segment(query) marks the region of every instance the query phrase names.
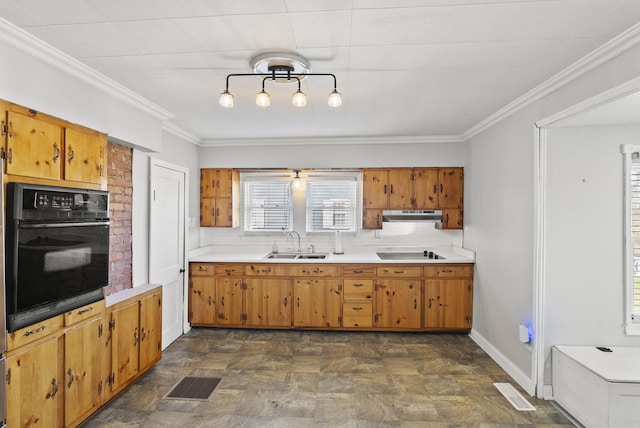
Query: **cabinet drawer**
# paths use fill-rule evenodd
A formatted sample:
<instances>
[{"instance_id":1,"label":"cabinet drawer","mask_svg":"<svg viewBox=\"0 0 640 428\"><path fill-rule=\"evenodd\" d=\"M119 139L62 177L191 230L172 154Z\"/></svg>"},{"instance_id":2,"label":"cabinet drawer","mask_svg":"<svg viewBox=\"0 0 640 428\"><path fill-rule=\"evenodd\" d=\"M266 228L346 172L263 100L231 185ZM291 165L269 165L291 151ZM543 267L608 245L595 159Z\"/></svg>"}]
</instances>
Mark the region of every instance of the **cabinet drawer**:
<instances>
[{"instance_id":1,"label":"cabinet drawer","mask_svg":"<svg viewBox=\"0 0 640 428\"><path fill-rule=\"evenodd\" d=\"M57 332L62 329L64 321L64 316L62 314L46 320L23 328L11 333L7 333L7 350L9 351L36 341L37 340Z\"/></svg>"},{"instance_id":2,"label":"cabinet drawer","mask_svg":"<svg viewBox=\"0 0 640 428\"><path fill-rule=\"evenodd\" d=\"M190 263L190 275L198 275L213 276L215 272L215 263Z\"/></svg>"},{"instance_id":3,"label":"cabinet drawer","mask_svg":"<svg viewBox=\"0 0 640 428\"><path fill-rule=\"evenodd\" d=\"M351 279L347 278L344 282L344 301L353 301L372 300L373 296L373 280L369 279Z\"/></svg>"},{"instance_id":4,"label":"cabinet drawer","mask_svg":"<svg viewBox=\"0 0 640 428\"><path fill-rule=\"evenodd\" d=\"M65 313L64 316L64 320L65 326L69 326L73 324L81 321L95 316L102 315L105 309L105 301L104 299L97 302L89 304Z\"/></svg>"},{"instance_id":5,"label":"cabinet drawer","mask_svg":"<svg viewBox=\"0 0 640 428\"><path fill-rule=\"evenodd\" d=\"M373 313L372 302L352 302L352 303L343 303L343 327L372 327L373 323L372 324Z\"/></svg>"},{"instance_id":6,"label":"cabinet drawer","mask_svg":"<svg viewBox=\"0 0 640 428\"><path fill-rule=\"evenodd\" d=\"M245 273L246 276L291 276L290 271L290 267L286 265L266 264L251 264L246 266Z\"/></svg>"},{"instance_id":7,"label":"cabinet drawer","mask_svg":"<svg viewBox=\"0 0 640 428\"><path fill-rule=\"evenodd\" d=\"M311 265L301 265L291 266L290 271L291 276L320 276L329 277L342 276L342 271L341 267L335 266L328 266L321 264L315 264Z\"/></svg>"},{"instance_id":8,"label":"cabinet drawer","mask_svg":"<svg viewBox=\"0 0 640 428\"><path fill-rule=\"evenodd\" d=\"M378 277L396 277L400 278L405 277L422 277L422 267L414 266L390 266L386 267L376 267L376 273Z\"/></svg>"},{"instance_id":9,"label":"cabinet drawer","mask_svg":"<svg viewBox=\"0 0 640 428\"><path fill-rule=\"evenodd\" d=\"M219 264L215 266L215 272L216 276L239 276L243 274L243 265L219 265Z\"/></svg>"},{"instance_id":10,"label":"cabinet drawer","mask_svg":"<svg viewBox=\"0 0 640 428\"><path fill-rule=\"evenodd\" d=\"M344 273L343 273L345 277L365 277L372 278L374 275L374 267L370 266L349 266L344 268Z\"/></svg>"},{"instance_id":11,"label":"cabinet drawer","mask_svg":"<svg viewBox=\"0 0 640 428\"><path fill-rule=\"evenodd\" d=\"M439 265L437 266L432 266L424 267L424 277L436 277L440 278L445 277L458 277L469 278L473 276L473 265Z\"/></svg>"}]
</instances>

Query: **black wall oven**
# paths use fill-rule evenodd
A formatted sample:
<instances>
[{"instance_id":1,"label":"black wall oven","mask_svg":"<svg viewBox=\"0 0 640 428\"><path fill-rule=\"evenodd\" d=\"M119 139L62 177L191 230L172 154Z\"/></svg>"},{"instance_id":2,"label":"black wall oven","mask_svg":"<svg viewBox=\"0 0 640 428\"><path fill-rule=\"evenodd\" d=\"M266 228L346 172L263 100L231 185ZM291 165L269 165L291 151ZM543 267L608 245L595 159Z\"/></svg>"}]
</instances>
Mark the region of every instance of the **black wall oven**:
<instances>
[{"instance_id":1,"label":"black wall oven","mask_svg":"<svg viewBox=\"0 0 640 428\"><path fill-rule=\"evenodd\" d=\"M7 330L11 332L26 326L104 298L103 289L108 283L109 251L109 194L105 191L66 188L20 183L8 183L6 197L6 221L5 240L6 258L5 273Z\"/></svg>"}]
</instances>

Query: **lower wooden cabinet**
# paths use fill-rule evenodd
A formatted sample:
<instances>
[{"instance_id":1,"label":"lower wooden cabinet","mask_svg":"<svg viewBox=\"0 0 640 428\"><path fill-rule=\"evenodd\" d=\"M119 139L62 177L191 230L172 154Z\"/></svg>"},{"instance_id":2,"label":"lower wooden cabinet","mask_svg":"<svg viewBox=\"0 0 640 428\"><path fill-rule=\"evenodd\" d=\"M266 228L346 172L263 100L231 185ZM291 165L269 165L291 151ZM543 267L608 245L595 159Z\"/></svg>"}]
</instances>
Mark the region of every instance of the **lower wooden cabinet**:
<instances>
[{"instance_id":1,"label":"lower wooden cabinet","mask_svg":"<svg viewBox=\"0 0 640 428\"><path fill-rule=\"evenodd\" d=\"M425 331L453 331L466 332L471 329L471 319L473 280L473 264L467 264L381 264L347 265L315 263L233 263L190 263L189 320L193 326L276 328Z\"/></svg>"},{"instance_id":2,"label":"lower wooden cabinet","mask_svg":"<svg viewBox=\"0 0 640 428\"><path fill-rule=\"evenodd\" d=\"M417 279L384 279L376 281L375 292L376 312L374 318L375 326L385 328L419 329L421 326L421 280Z\"/></svg>"},{"instance_id":3,"label":"lower wooden cabinet","mask_svg":"<svg viewBox=\"0 0 640 428\"><path fill-rule=\"evenodd\" d=\"M106 309L104 300L87 305L9 334L7 339L6 402L8 427L77 427L114 395L151 367L161 358L161 287L156 287L138 295L134 292L122 293L132 295ZM110 325L118 326L110 331Z\"/></svg>"},{"instance_id":4,"label":"lower wooden cabinet","mask_svg":"<svg viewBox=\"0 0 640 428\"><path fill-rule=\"evenodd\" d=\"M103 383L102 372L104 355L101 344L103 333L103 320L101 316L96 316L88 321L73 327L65 332L64 341L65 356L64 361L64 404L65 426L72 426L82 421L90 414L101 406L103 398Z\"/></svg>"},{"instance_id":5,"label":"lower wooden cabinet","mask_svg":"<svg viewBox=\"0 0 640 428\"><path fill-rule=\"evenodd\" d=\"M342 281L334 279L314 278L294 278L293 293L295 297L295 301L293 309L293 325L299 327L315 327L334 328L340 326L340 311L342 303Z\"/></svg>"},{"instance_id":6,"label":"lower wooden cabinet","mask_svg":"<svg viewBox=\"0 0 640 428\"><path fill-rule=\"evenodd\" d=\"M115 305L110 309L109 326L112 348L111 356L110 389L111 394L117 393L127 386L154 363L161 359L161 308L162 300L161 287L134 299L130 299Z\"/></svg>"},{"instance_id":7,"label":"lower wooden cabinet","mask_svg":"<svg viewBox=\"0 0 640 428\"><path fill-rule=\"evenodd\" d=\"M43 340L10 353L7 358L6 385L7 403L7 415L6 422L8 427L27 427L31 426L56 428L63 425L64 398L63 351L63 334L51 334Z\"/></svg>"}]
</instances>

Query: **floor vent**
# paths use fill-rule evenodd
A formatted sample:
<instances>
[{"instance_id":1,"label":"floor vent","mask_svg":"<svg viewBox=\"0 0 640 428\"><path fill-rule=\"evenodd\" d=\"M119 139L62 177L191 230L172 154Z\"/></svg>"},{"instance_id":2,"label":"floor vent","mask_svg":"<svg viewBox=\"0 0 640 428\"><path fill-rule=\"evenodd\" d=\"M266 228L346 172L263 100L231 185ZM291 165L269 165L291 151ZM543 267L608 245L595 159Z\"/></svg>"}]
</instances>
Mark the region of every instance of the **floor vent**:
<instances>
[{"instance_id":1,"label":"floor vent","mask_svg":"<svg viewBox=\"0 0 640 428\"><path fill-rule=\"evenodd\" d=\"M512 405L516 409L520 411L534 411L537 409L523 397L511 384L507 383L494 383L494 385L498 390Z\"/></svg>"},{"instance_id":2,"label":"floor vent","mask_svg":"<svg viewBox=\"0 0 640 428\"><path fill-rule=\"evenodd\" d=\"M164 398L170 399L193 400L207 400L221 380L220 378L196 377L184 377L181 381L176 384L173 388Z\"/></svg>"}]
</instances>

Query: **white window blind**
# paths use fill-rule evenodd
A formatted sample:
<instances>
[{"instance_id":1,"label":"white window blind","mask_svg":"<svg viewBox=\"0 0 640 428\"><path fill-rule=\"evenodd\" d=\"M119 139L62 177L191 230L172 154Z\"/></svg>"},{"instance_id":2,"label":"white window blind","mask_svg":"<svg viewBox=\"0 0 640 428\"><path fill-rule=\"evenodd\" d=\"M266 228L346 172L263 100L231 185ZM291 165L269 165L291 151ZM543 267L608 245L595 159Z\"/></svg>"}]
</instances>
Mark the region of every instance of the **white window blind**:
<instances>
[{"instance_id":1,"label":"white window blind","mask_svg":"<svg viewBox=\"0 0 640 428\"><path fill-rule=\"evenodd\" d=\"M289 179L267 178L256 178L244 181L244 228L245 232L270 232L288 230L292 229L292 204L291 185Z\"/></svg>"},{"instance_id":2,"label":"white window blind","mask_svg":"<svg viewBox=\"0 0 640 428\"><path fill-rule=\"evenodd\" d=\"M630 202L631 236L630 238L632 247L633 261L632 270L633 286L629 293L631 300L630 304L631 308L631 316L634 322L640 322L640 153L635 152L631 154L630 183Z\"/></svg>"},{"instance_id":3,"label":"white window blind","mask_svg":"<svg viewBox=\"0 0 640 428\"><path fill-rule=\"evenodd\" d=\"M307 180L306 197L307 232L313 232L334 231L338 230L351 232L356 230L357 198L357 182L355 178L348 177L343 179L331 179L319 178Z\"/></svg>"}]
</instances>

